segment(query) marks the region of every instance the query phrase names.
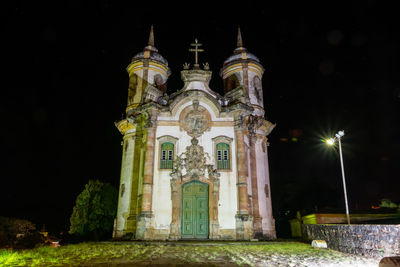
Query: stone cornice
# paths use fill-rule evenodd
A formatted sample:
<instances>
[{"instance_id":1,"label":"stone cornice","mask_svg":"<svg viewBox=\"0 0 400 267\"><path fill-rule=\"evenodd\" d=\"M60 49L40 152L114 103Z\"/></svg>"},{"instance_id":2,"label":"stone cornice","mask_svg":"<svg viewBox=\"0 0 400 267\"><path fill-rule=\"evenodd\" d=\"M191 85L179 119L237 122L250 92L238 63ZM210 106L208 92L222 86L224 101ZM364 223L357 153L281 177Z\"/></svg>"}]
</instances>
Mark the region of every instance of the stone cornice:
<instances>
[{"instance_id":1,"label":"stone cornice","mask_svg":"<svg viewBox=\"0 0 400 267\"><path fill-rule=\"evenodd\" d=\"M219 114L222 110L221 106L216 99L207 93L203 91L199 90L192 90L186 91L180 90L172 95L169 99L169 104L168 102L169 110L171 113L173 109L183 100L187 98L190 99L191 97L194 99L198 99L202 97L204 97L210 101L215 107L217 111L218 110Z\"/></svg>"}]
</instances>

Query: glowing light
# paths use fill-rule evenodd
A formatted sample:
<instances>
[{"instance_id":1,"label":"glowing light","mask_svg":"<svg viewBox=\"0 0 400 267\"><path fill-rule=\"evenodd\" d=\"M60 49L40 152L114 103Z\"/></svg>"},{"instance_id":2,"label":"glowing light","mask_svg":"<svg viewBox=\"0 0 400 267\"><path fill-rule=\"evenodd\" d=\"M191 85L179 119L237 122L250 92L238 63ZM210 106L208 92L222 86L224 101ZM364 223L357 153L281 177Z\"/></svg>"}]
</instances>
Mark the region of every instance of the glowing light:
<instances>
[{"instance_id":1,"label":"glowing light","mask_svg":"<svg viewBox=\"0 0 400 267\"><path fill-rule=\"evenodd\" d=\"M326 143L329 145L333 145L335 142L336 141L332 138L331 138L327 140L326 139Z\"/></svg>"}]
</instances>

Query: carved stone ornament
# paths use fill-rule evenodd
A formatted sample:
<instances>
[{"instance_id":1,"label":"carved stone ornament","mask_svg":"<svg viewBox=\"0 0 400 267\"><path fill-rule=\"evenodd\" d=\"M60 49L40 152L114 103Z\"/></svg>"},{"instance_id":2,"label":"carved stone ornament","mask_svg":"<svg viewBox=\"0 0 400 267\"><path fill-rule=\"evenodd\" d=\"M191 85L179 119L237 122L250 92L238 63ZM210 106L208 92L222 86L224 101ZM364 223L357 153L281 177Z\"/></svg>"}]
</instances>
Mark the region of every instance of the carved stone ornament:
<instances>
[{"instance_id":1,"label":"carved stone ornament","mask_svg":"<svg viewBox=\"0 0 400 267\"><path fill-rule=\"evenodd\" d=\"M197 180L203 177L213 178L217 178L221 175L213 168L213 165L207 163L207 157L209 158L208 154L204 150L202 146L198 145L198 141L196 138L192 138L190 146L186 147L186 152L185 152L178 156L174 163L173 170L170 175L173 179L192 180ZM205 174L207 170L207 175Z\"/></svg>"},{"instance_id":2,"label":"carved stone ornament","mask_svg":"<svg viewBox=\"0 0 400 267\"><path fill-rule=\"evenodd\" d=\"M206 109L202 107L199 107L199 101L197 100L193 100L192 110L188 111L184 116L182 121L181 126L188 134L190 136L194 138L196 138L202 135L205 131L209 129L210 125L210 116Z\"/></svg>"},{"instance_id":3,"label":"carved stone ornament","mask_svg":"<svg viewBox=\"0 0 400 267\"><path fill-rule=\"evenodd\" d=\"M249 116L247 121L248 129L250 133L254 133L258 130L265 132L265 134L267 137L276 125L266 120L261 116L256 116L250 115L252 116Z\"/></svg>"},{"instance_id":4,"label":"carved stone ornament","mask_svg":"<svg viewBox=\"0 0 400 267\"><path fill-rule=\"evenodd\" d=\"M191 145L186 147L186 151L177 157L178 158L174 161L173 170L170 174L172 209L172 214L169 238L171 240L179 240L181 236L182 197L182 185L192 180L196 180L209 185L209 209L210 213L209 222L209 239L213 240L217 240L221 238L219 231L218 213L219 193L220 185L219 178L220 174L214 168L212 164L207 164L207 155L202 146L198 145L198 140L194 137L191 141Z\"/></svg>"}]
</instances>

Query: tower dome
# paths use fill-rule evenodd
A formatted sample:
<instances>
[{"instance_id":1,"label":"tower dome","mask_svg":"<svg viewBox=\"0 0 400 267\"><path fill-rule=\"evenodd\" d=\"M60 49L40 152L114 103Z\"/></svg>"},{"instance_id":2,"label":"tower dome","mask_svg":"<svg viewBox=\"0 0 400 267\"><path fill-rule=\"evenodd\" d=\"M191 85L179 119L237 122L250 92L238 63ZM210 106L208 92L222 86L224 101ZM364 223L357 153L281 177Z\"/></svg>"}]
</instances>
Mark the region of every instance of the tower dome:
<instances>
[{"instance_id":1,"label":"tower dome","mask_svg":"<svg viewBox=\"0 0 400 267\"><path fill-rule=\"evenodd\" d=\"M224 92L227 93L239 87L242 87L244 91L249 98L250 102L254 109L254 115L263 116L264 114L263 103L262 78L264 69L259 60L255 55L247 51L243 44L240 28L238 28L237 43L237 48L233 51L233 55L227 58L224 62L220 74L224 82Z\"/></svg>"},{"instance_id":2,"label":"tower dome","mask_svg":"<svg viewBox=\"0 0 400 267\"><path fill-rule=\"evenodd\" d=\"M158 53L158 49L154 46L154 37L153 26L151 26L151 27L148 44L144 49L144 51L137 53L132 59L132 63L136 61L139 61L145 59L150 59L158 62L167 66L168 66L168 62L162 55Z\"/></svg>"},{"instance_id":3,"label":"tower dome","mask_svg":"<svg viewBox=\"0 0 400 267\"><path fill-rule=\"evenodd\" d=\"M243 43L241 34L240 29L241 28L238 28L237 47L234 51L234 54L225 60L223 66L227 65L231 63L239 62L243 60L247 60L254 61L258 63L260 62L258 58L253 54L247 51L247 49L243 47Z\"/></svg>"},{"instance_id":4,"label":"tower dome","mask_svg":"<svg viewBox=\"0 0 400 267\"><path fill-rule=\"evenodd\" d=\"M130 64L128 65L127 70L130 80L128 94L128 105L127 110L134 109L141 103L151 101L156 101L161 96L166 93L168 76L170 76L171 72L168 66L168 61L160 54L159 54L157 49L154 45L154 36L153 25L151 27L148 44L143 51L136 54L132 59Z\"/></svg>"}]
</instances>

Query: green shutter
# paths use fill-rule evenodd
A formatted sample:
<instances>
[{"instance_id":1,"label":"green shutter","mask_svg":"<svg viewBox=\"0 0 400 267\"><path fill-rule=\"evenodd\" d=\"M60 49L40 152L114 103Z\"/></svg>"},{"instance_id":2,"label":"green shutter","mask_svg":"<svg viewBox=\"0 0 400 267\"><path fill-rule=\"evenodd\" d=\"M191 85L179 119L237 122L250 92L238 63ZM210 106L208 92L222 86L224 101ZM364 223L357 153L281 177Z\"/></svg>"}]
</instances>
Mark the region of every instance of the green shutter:
<instances>
[{"instance_id":1,"label":"green shutter","mask_svg":"<svg viewBox=\"0 0 400 267\"><path fill-rule=\"evenodd\" d=\"M174 144L169 142L167 142L161 144L160 163L160 169L172 169L173 167L173 162L174 148Z\"/></svg>"},{"instance_id":2,"label":"green shutter","mask_svg":"<svg viewBox=\"0 0 400 267\"><path fill-rule=\"evenodd\" d=\"M229 144L225 143L218 143L216 147L217 153L217 169L230 169L230 153Z\"/></svg>"}]
</instances>

